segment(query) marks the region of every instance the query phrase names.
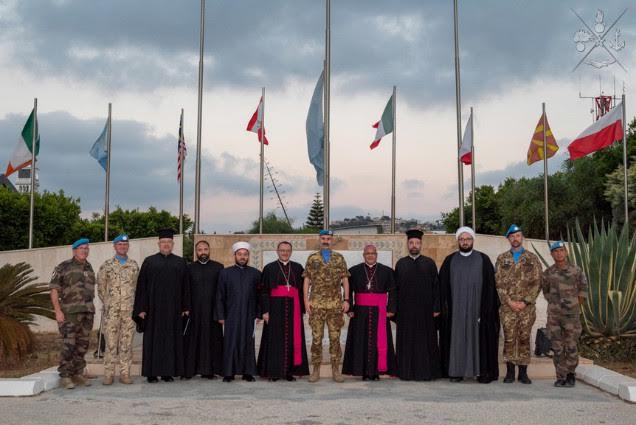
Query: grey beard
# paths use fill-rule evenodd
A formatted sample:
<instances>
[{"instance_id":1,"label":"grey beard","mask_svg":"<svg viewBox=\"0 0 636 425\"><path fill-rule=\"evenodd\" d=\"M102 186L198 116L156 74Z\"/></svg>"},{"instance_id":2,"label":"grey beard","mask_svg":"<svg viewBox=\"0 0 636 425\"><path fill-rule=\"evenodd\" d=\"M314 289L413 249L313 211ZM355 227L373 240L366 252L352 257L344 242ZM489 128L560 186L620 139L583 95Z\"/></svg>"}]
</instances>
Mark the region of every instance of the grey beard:
<instances>
[{"instance_id":1,"label":"grey beard","mask_svg":"<svg viewBox=\"0 0 636 425\"><path fill-rule=\"evenodd\" d=\"M197 259L200 263L204 264L208 262L209 260L209 256L207 255L200 255L202 256L198 256Z\"/></svg>"}]
</instances>

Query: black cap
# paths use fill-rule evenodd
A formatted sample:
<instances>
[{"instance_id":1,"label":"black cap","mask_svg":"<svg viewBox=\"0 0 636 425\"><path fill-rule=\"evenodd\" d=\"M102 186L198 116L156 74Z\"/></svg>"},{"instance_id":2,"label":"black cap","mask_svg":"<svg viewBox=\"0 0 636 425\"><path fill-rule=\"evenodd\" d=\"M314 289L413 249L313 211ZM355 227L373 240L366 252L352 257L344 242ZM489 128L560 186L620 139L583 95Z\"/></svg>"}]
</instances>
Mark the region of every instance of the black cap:
<instances>
[{"instance_id":1,"label":"black cap","mask_svg":"<svg viewBox=\"0 0 636 425\"><path fill-rule=\"evenodd\" d=\"M174 233L175 232L171 229L162 229L158 231L158 235L159 239L170 238L168 239L173 239Z\"/></svg>"},{"instance_id":2,"label":"black cap","mask_svg":"<svg viewBox=\"0 0 636 425\"><path fill-rule=\"evenodd\" d=\"M406 230L407 239L417 238L418 239L422 239L423 233L421 230L417 229L412 229L407 231Z\"/></svg>"}]
</instances>

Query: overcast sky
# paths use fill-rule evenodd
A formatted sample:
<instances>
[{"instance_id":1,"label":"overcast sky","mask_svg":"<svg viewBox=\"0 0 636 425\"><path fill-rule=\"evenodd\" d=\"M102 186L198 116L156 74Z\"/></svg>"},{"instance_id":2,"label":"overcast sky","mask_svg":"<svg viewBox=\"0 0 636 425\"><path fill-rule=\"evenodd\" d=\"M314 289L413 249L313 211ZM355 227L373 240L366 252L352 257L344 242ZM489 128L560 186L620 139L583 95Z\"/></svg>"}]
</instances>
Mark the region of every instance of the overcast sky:
<instances>
[{"instance_id":1,"label":"overcast sky","mask_svg":"<svg viewBox=\"0 0 636 425\"><path fill-rule=\"evenodd\" d=\"M48 0L0 0L0 167L5 168L34 100L37 96L42 144L39 159L41 188L79 197L85 214L103 209L104 171L87 153L104 126L108 101L113 103L111 203L122 207L146 209L151 205L177 212L176 145L180 109L185 108L185 133L189 153L186 164L186 212L193 213L199 35L199 0ZM394 84L397 88L397 216L405 218L434 219L457 205L455 97L452 0L333 0L332 7L331 168L332 177L331 214L333 220L360 214L390 213L391 137L385 138L378 149L368 150L376 131L370 126L379 119ZM313 0L239 0L231 2L207 0L206 17L201 226L207 233L245 230L258 215L258 145L256 135L244 129L259 100L262 85L266 87L267 159L275 169L291 214L297 224L304 222L315 192L321 192L306 153L305 120L310 98L324 58L324 2ZM567 154L567 143L591 123L591 101L578 97L598 95L601 86L608 95L625 87L628 118L633 116L630 97L636 84L636 10L628 10L617 25L627 46L614 54L628 71L615 64L600 70L584 65L572 71L585 52L577 52L573 34L583 27L571 7L593 28L597 7L604 9L606 27L631 3L626 1L580 1L460 0L462 128L474 107L477 184L497 184L507 177L533 176L542 172L542 165L525 166L527 148L541 112L541 102L546 102L550 125L562 149L549 168L556 171ZM266 195L265 212L276 209L276 202ZM600 48L589 57L603 61Z\"/></svg>"}]
</instances>

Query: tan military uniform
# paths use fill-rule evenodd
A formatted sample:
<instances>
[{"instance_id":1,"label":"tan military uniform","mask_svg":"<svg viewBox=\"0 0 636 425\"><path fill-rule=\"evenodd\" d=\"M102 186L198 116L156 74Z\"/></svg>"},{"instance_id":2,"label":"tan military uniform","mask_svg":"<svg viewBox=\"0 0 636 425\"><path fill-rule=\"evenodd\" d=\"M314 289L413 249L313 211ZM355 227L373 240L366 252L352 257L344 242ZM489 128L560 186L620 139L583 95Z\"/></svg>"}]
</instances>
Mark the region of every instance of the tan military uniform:
<instances>
[{"instance_id":1,"label":"tan military uniform","mask_svg":"<svg viewBox=\"0 0 636 425\"><path fill-rule=\"evenodd\" d=\"M543 274L542 291L548 303L548 312L547 329L549 333L552 348L554 352L553 360L556 371L557 379L566 379L568 374L574 374L578 363L578 340L582 331L580 316L580 310L579 297L587 298L587 278L580 268L572 264L568 264L564 269L552 265Z\"/></svg>"},{"instance_id":2,"label":"tan military uniform","mask_svg":"<svg viewBox=\"0 0 636 425\"><path fill-rule=\"evenodd\" d=\"M541 289L542 269L539 258L525 249L516 264L514 261L512 251L507 251L499 255L496 262L496 285L501 303L500 312L500 317L504 332L504 348L503 355L505 361L518 365L528 365L530 361L530 334L536 318L536 299ZM523 310L516 312L508 305L508 301L522 301L527 305Z\"/></svg>"},{"instance_id":3,"label":"tan military uniform","mask_svg":"<svg viewBox=\"0 0 636 425\"><path fill-rule=\"evenodd\" d=\"M82 263L73 258L61 263L55 268L49 285L49 289L57 289L61 308L66 320L58 325L63 342L58 371L61 378L70 378L82 375L86 364L84 357L88 349L90 334L93 324L95 309L93 302L95 289L95 276L91 264L87 261Z\"/></svg>"},{"instance_id":4,"label":"tan military uniform","mask_svg":"<svg viewBox=\"0 0 636 425\"><path fill-rule=\"evenodd\" d=\"M341 358L340 333L344 323L342 308L342 279L350 276L344 257L339 253L331 251L330 261L325 263L320 252L312 253L307 260L303 277L308 277L310 281L310 291L311 313L308 320L312 330L311 362L315 366L320 365L322 361L322 343L325 323L328 328L330 344L330 355L332 363L339 363Z\"/></svg>"},{"instance_id":5,"label":"tan military uniform","mask_svg":"<svg viewBox=\"0 0 636 425\"><path fill-rule=\"evenodd\" d=\"M116 363L119 365L120 374L129 376L132 359L132 345L135 329L135 325L132 316L136 285L139 268L137 262L129 258L123 265L114 257L104 262L98 273L98 295L104 306L103 332L106 342L106 349L104 357L104 376L115 376Z\"/></svg>"}]
</instances>

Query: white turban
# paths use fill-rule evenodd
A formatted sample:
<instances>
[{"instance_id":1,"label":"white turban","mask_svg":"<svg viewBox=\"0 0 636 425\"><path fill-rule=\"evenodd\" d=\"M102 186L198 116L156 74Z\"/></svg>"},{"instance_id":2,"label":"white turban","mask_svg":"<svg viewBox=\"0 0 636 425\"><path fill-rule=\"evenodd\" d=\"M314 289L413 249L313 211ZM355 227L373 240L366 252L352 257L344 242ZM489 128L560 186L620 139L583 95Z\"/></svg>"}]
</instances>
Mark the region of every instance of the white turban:
<instances>
[{"instance_id":1,"label":"white turban","mask_svg":"<svg viewBox=\"0 0 636 425\"><path fill-rule=\"evenodd\" d=\"M250 245L248 242L240 241L235 243L232 246L233 253L236 253L238 250L243 249L250 251Z\"/></svg>"},{"instance_id":2,"label":"white turban","mask_svg":"<svg viewBox=\"0 0 636 425\"><path fill-rule=\"evenodd\" d=\"M473 239L475 238L475 233L473 229L467 226L462 226L464 227L461 227L457 230L455 235L456 239L460 239L458 238L462 235L460 234L466 233L470 234Z\"/></svg>"}]
</instances>

